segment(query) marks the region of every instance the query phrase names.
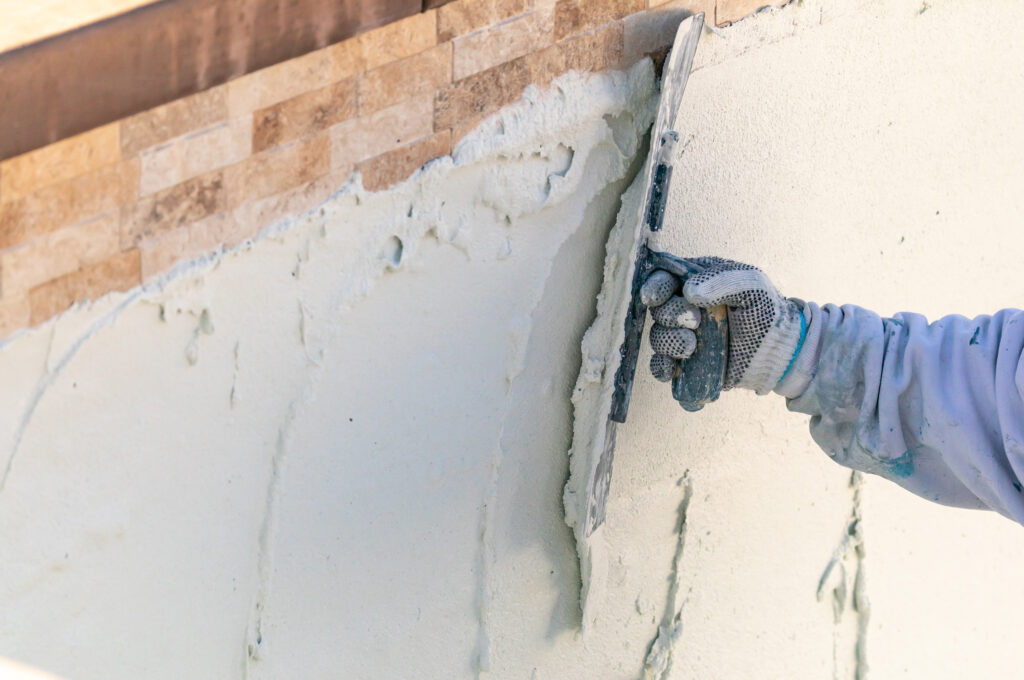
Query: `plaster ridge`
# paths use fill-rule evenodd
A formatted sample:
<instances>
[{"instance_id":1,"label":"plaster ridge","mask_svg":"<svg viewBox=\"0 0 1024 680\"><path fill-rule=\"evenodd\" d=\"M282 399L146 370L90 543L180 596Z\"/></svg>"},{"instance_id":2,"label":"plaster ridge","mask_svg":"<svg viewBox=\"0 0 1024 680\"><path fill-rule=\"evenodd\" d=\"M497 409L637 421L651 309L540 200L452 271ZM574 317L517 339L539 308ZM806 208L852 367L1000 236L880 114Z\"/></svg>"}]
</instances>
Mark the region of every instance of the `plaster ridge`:
<instances>
[{"instance_id":1,"label":"plaster ridge","mask_svg":"<svg viewBox=\"0 0 1024 680\"><path fill-rule=\"evenodd\" d=\"M682 636L683 628L682 611L688 597L680 598L682 575L681 565L686 541L688 511L693 494L693 486L688 469L676 484L683 488L683 496L678 507L677 542L669 577L669 585L664 612L655 637L650 644L645 658L640 680L665 680L672 668L674 643Z\"/></svg>"}]
</instances>

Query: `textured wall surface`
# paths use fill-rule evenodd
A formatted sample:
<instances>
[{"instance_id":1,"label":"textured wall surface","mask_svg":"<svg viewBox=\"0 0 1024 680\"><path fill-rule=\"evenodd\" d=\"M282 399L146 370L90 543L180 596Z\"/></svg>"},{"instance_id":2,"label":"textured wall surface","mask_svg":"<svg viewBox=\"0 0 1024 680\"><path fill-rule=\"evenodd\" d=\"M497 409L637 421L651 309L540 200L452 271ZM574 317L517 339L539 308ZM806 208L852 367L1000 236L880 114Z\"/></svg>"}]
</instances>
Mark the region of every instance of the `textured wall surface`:
<instances>
[{"instance_id":1,"label":"textured wall surface","mask_svg":"<svg viewBox=\"0 0 1024 680\"><path fill-rule=\"evenodd\" d=\"M561 503L574 415L569 400L581 362L580 341L594 314L607 236L638 164L655 94L653 67L645 60L627 72L558 78L550 89L535 87L409 181L375 194L337 177L313 205L281 203L276 225L255 242L179 266L169 274L74 309L0 345L0 654L74 678L180 677L683 678L1009 677L1018 673L1014 625L1024 597L1017 573L1024 554L1022 529L995 515L933 506L879 480L852 478L811 444L805 417L787 412L781 399L733 392L697 415L682 412L655 381L642 375L619 442L605 530L608 582L588 632L580 633L578 563ZM1024 12L1013 2L991 3L997 23L955 1L816 3L810 0L705 33L679 122L687 144L674 181L668 240L679 253L720 253L764 266L784 293L822 302L855 302L882 312L977 313L1019 304L1024 125L1019 115Z\"/></svg>"}]
</instances>

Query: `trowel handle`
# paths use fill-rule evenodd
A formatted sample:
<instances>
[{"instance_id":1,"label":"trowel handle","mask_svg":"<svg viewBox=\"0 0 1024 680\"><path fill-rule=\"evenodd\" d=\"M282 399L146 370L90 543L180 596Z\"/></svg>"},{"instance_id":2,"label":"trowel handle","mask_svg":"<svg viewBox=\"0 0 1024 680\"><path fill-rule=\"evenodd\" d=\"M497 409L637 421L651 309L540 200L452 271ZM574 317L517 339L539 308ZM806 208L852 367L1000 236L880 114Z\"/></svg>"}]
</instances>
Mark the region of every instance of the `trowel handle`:
<instances>
[{"instance_id":1,"label":"trowel handle","mask_svg":"<svg viewBox=\"0 0 1024 680\"><path fill-rule=\"evenodd\" d=\"M728 316L726 306L718 306L701 310L701 322L695 333L697 338L695 351L687 360L680 362L681 367L672 381L673 396L686 411L696 411L719 397L723 387L728 356ZM670 272L684 280L689 276L703 271L698 264L665 252L651 250L648 255L648 271L660 269Z\"/></svg>"},{"instance_id":2,"label":"trowel handle","mask_svg":"<svg viewBox=\"0 0 1024 680\"><path fill-rule=\"evenodd\" d=\"M701 323L696 331L696 348L691 356L680 363L680 368L672 382L673 396L686 411L697 411L720 396L724 383L728 354L728 322L727 309L724 305L701 310Z\"/></svg>"}]
</instances>

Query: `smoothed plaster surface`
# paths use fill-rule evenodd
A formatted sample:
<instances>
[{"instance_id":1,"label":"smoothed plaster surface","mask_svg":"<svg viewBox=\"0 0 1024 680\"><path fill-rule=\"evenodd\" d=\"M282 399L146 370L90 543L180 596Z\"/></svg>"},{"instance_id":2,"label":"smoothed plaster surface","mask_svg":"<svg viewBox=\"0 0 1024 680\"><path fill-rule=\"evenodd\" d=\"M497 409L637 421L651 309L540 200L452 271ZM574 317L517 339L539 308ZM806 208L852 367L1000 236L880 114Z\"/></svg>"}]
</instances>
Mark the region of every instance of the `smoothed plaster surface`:
<instances>
[{"instance_id":1,"label":"smoothed plaster surface","mask_svg":"<svg viewBox=\"0 0 1024 680\"><path fill-rule=\"evenodd\" d=\"M641 155L655 90L651 66L644 62L628 74L562 78L486 123L454 151L393 191L371 195L347 186L319 210L282 225L252 245L176 271L159 283L78 309L0 346L0 609L0 654L71 677L763 678L1009 677L1016 674L1015 614L1024 603L1017 573L1024 554L1022 529L995 515L937 507L878 480L853 478L812 446L805 417L787 412L782 399L735 392L697 414L685 414L647 374L639 375L628 422L620 431L606 524L606 584L591 627L580 633L578 562L561 504L582 335L594 316L606 240ZM682 254L716 253L761 264L786 294L894 311L976 313L1019 304L1024 122L1019 117L1024 12L1012 2L991 3L999 23L958 2L842 2L820 6L808 0L705 35L680 117L687 149L677 167L666 244Z\"/></svg>"}]
</instances>

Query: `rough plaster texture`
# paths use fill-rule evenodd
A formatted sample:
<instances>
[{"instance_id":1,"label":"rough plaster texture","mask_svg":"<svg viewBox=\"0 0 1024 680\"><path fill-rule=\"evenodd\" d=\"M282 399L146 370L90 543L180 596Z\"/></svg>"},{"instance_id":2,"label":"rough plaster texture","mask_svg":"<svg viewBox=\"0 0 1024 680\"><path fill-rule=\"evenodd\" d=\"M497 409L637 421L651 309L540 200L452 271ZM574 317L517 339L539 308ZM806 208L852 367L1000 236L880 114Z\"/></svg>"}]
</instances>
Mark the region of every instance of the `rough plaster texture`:
<instances>
[{"instance_id":1,"label":"rough plaster texture","mask_svg":"<svg viewBox=\"0 0 1024 680\"><path fill-rule=\"evenodd\" d=\"M619 443L606 525L607 584L592 627L580 634L577 561L561 507L581 336L593 317L607 235L639 157L642 131L653 115L651 67L643 63L629 74L564 79L548 92L533 91L442 160L394 191L371 195L347 186L324 206L238 251L178 271L159 283L69 313L0 347L0 546L0 654L72 677L775 678L1005 677L1017 674L1013 623L1024 599L1018 573L1024 553L1022 530L999 517L932 506L879 480L855 481L811 445L804 417L787 412L781 399L734 392L697 415L682 413L655 381L641 376ZM682 253L715 252L762 264L786 293L824 302L856 302L883 312L972 313L1019 304L1024 122L1019 117L1024 11L1010 2L989 4L995 23L960 2L793 5L706 35L681 113L688 145L675 178L668 243Z\"/></svg>"}]
</instances>

